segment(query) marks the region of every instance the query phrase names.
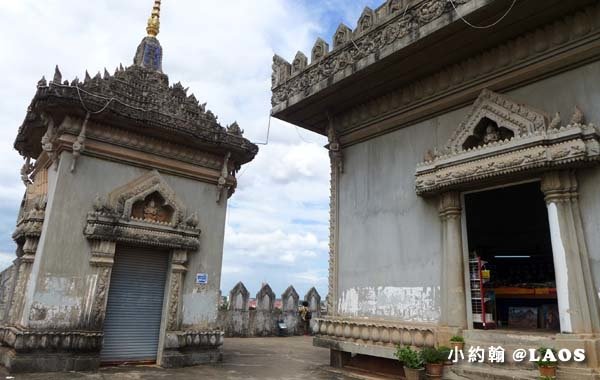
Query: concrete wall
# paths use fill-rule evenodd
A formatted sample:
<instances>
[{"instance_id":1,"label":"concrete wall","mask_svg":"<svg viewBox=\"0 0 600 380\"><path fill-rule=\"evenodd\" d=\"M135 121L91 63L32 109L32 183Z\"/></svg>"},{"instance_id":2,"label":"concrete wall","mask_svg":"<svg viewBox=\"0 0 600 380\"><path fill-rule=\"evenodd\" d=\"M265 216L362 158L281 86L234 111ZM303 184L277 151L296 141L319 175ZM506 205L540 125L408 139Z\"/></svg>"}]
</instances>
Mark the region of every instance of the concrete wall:
<instances>
[{"instance_id":1,"label":"concrete wall","mask_svg":"<svg viewBox=\"0 0 600 380\"><path fill-rule=\"evenodd\" d=\"M418 322L437 322L440 310L439 288L441 281L441 233L436 200L417 197L414 188L414 175L416 166L428 149L444 144L468 112L470 107L465 107L368 141L344 149L344 171L340 181L338 310L342 315L350 317L373 317ZM588 121L600 124L600 89L596 84L600 75L600 61L579 68L509 92L505 95L551 114L560 111L564 122L568 121L575 105L580 106ZM579 171L582 216L596 283L600 291L600 197L597 190L600 186L600 167Z\"/></svg>"},{"instance_id":2,"label":"concrete wall","mask_svg":"<svg viewBox=\"0 0 600 380\"><path fill-rule=\"evenodd\" d=\"M296 335L304 333L300 315L299 315L297 294L292 285L281 296L282 308L274 307L275 295L268 284L264 284L256 296L256 309L249 308L249 299L247 291L243 284L239 283L230 291L229 303L228 307L219 309L218 325L225 333L226 337L256 337L275 336L279 334L277 322L282 320L286 323L288 335ZM321 316L321 298L316 289L312 287L302 299L308 302L312 314L311 327L315 325L314 319ZM268 288L268 302L262 302L265 293L264 288Z\"/></svg>"},{"instance_id":3,"label":"concrete wall","mask_svg":"<svg viewBox=\"0 0 600 380\"><path fill-rule=\"evenodd\" d=\"M0 273L0 319L5 322L7 313L10 302L15 281L15 277L16 269L15 265L13 264Z\"/></svg>"},{"instance_id":4,"label":"concrete wall","mask_svg":"<svg viewBox=\"0 0 600 380\"><path fill-rule=\"evenodd\" d=\"M45 221L32 272L28 299L22 321L23 325L48 329L75 328L79 325L83 326L90 314L93 294L91 290L94 282L93 271L90 265L90 246L83 234L87 213L91 210L96 195L105 196L111 191L132 181L148 172L148 170L85 156L79 157L76 172L70 173L71 153L62 153L58 171L50 168L49 194ZM226 202L215 203L215 186L188 179L161 174L189 210L198 212L201 232L201 249L188 255L188 273L185 277L183 288L183 327L210 327L215 325L217 314L226 206ZM208 273L209 283L200 288L195 285L195 273Z\"/></svg>"}]
</instances>

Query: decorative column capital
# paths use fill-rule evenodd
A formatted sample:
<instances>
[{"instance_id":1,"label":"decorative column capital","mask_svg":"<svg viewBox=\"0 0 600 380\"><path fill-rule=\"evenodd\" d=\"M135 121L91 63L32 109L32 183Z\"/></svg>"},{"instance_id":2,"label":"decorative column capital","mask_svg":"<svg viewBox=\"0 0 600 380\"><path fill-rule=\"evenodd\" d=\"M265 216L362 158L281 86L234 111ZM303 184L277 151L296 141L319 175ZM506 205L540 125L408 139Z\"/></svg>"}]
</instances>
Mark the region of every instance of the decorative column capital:
<instances>
[{"instance_id":1,"label":"decorative column capital","mask_svg":"<svg viewBox=\"0 0 600 380\"><path fill-rule=\"evenodd\" d=\"M439 195L439 204L438 208L441 219L449 219L454 218L461 215L461 209L462 211L460 195L458 192L447 192Z\"/></svg>"},{"instance_id":2,"label":"decorative column capital","mask_svg":"<svg viewBox=\"0 0 600 380\"><path fill-rule=\"evenodd\" d=\"M22 255L18 258L22 262L33 263L34 261L39 241L39 237L33 236L28 236L25 241L22 248Z\"/></svg>"},{"instance_id":3,"label":"decorative column capital","mask_svg":"<svg viewBox=\"0 0 600 380\"><path fill-rule=\"evenodd\" d=\"M545 196L546 203L563 202L570 201L577 198L578 194L578 185L574 170L570 170L566 170L562 171L554 171L546 173L543 175L541 183L541 189Z\"/></svg>"},{"instance_id":4,"label":"decorative column capital","mask_svg":"<svg viewBox=\"0 0 600 380\"><path fill-rule=\"evenodd\" d=\"M90 263L92 266L105 267L112 267L114 261L114 257L116 249L116 241L100 240L91 240L91 254Z\"/></svg>"},{"instance_id":5,"label":"decorative column capital","mask_svg":"<svg viewBox=\"0 0 600 380\"><path fill-rule=\"evenodd\" d=\"M172 266L171 268L172 272L177 273L183 273L187 272L187 268L186 266L188 258L188 255L186 250L173 250L172 253Z\"/></svg>"}]
</instances>

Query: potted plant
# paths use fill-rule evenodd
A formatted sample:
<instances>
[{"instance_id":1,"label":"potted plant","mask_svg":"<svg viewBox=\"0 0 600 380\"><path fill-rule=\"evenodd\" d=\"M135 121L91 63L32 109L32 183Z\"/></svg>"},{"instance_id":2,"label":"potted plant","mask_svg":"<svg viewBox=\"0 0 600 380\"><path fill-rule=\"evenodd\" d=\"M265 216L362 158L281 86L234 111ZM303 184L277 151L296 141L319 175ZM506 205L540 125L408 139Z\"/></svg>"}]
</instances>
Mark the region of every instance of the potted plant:
<instances>
[{"instance_id":1,"label":"potted plant","mask_svg":"<svg viewBox=\"0 0 600 380\"><path fill-rule=\"evenodd\" d=\"M433 347L427 347L421 350L421 356L425 364L426 373L429 378L441 378L443 373L443 367L447 357L444 357L442 352L440 350Z\"/></svg>"},{"instance_id":2,"label":"potted plant","mask_svg":"<svg viewBox=\"0 0 600 380\"><path fill-rule=\"evenodd\" d=\"M459 351L464 349L464 343L465 345L464 338L461 336L455 335L450 338L450 346L452 349L459 350Z\"/></svg>"},{"instance_id":3,"label":"potted plant","mask_svg":"<svg viewBox=\"0 0 600 380\"><path fill-rule=\"evenodd\" d=\"M423 365L423 361L419 352L407 346L405 347L398 346L395 355L399 361L403 363L405 376L406 380L420 380L421 374L424 370Z\"/></svg>"},{"instance_id":4,"label":"potted plant","mask_svg":"<svg viewBox=\"0 0 600 380\"><path fill-rule=\"evenodd\" d=\"M451 354L454 350L452 348L445 346L439 346L438 349L439 353L442 358L444 358L444 365L452 365Z\"/></svg>"},{"instance_id":5,"label":"potted plant","mask_svg":"<svg viewBox=\"0 0 600 380\"><path fill-rule=\"evenodd\" d=\"M539 358L536 362L540 373L540 377L554 379L556 376L556 371L558 363L557 358L556 360L557 354L554 349L545 347L541 347L537 350Z\"/></svg>"}]
</instances>

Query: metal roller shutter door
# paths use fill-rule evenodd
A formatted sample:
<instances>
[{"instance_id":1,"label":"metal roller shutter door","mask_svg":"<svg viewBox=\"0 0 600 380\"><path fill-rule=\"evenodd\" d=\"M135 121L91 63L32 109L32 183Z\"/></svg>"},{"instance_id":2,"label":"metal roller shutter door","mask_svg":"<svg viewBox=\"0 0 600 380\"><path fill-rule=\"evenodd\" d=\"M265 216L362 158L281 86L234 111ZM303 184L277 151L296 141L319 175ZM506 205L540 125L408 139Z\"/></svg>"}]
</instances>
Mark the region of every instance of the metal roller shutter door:
<instances>
[{"instance_id":1,"label":"metal roller shutter door","mask_svg":"<svg viewBox=\"0 0 600 380\"><path fill-rule=\"evenodd\" d=\"M115 255L115 259L112 271L104 327L104 335L101 362L150 361L155 361L157 357L163 303L169 256L168 252L148 250L141 248L134 248L118 247Z\"/></svg>"}]
</instances>

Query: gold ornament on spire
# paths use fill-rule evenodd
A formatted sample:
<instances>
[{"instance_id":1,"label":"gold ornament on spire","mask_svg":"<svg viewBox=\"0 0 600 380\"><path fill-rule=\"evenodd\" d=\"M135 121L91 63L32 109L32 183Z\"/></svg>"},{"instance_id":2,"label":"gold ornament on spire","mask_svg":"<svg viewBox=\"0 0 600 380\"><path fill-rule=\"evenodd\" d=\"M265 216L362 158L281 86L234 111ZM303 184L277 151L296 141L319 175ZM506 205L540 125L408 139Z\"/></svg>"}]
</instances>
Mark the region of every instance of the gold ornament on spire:
<instances>
[{"instance_id":1,"label":"gold ornament on spire","mask_svg":"<svg viewBox=\"0 0 600 380\"><path fill-rule=\"evenodd\" d=\"M158 35L160 27L160 12L161 0L155 0L152 12L148 22L146 30L147 30L148 36L152 37L156 37Z\"/></svg>"}]
</instances>

